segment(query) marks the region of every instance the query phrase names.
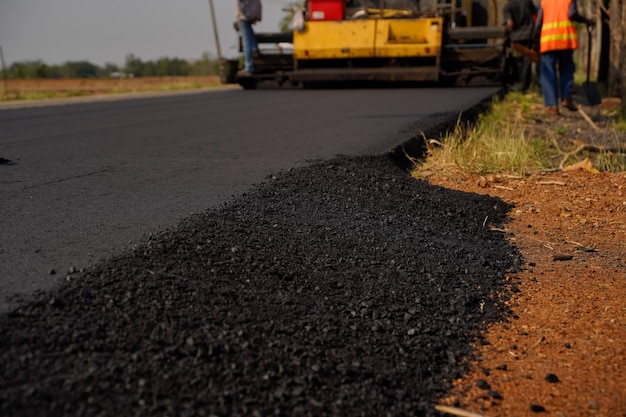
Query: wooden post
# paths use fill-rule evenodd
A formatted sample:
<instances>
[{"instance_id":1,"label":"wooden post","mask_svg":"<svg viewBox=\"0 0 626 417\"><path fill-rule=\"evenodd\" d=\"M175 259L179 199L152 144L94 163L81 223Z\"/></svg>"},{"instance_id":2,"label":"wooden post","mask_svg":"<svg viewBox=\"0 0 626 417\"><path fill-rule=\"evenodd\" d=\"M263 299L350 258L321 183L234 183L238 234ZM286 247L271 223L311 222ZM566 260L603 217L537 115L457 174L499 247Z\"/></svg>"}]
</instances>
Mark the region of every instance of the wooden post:
<instances>
[{"instance_id":1,"label":"wooden post","mask_svg":"<svg viewBox=\"0 0 626 417\"><path fill-rule=\"evenodd\" d=\"M2 65L3 81L3 92L2 97L4 98L7 94L8 90L7 85L7 74L5 64L2 47L0 45L0 60Z\"/></svg>"},{"instance_id":2,"label":"wooden post","mask_svg":"<svg viewBox=\"0 0 626 417\"><path fill-rule=\"evenodd\" d=\"M211 17L213 26L214 36L216 44L218 60L221 62L222 58L220 43L219 38L214 9L213 0L209 0L209 4L211 13Z\"/></svg>"}]
</instances>

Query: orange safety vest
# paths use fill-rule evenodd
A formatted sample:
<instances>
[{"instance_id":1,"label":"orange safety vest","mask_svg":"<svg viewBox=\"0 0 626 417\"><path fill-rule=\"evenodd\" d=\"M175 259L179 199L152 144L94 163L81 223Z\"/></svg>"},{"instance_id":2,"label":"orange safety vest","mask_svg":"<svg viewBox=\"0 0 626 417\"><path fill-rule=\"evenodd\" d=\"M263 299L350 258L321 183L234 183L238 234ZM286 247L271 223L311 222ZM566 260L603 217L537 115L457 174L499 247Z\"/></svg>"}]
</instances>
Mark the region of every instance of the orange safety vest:
<instances>
[{"instance_id":1,"label":"orange safety vest","mask_svg":"<svg viewBox=\"0 0 626 417\"><path fill-rule=\"evenodd\" d=\"M575 50L578 46L577 29L574 22L570 20L568 16L570 2L573 0L542 0L541 5L543 12L543 19L540 40L540 52L544 52L558 50Z\"/></svg>"}]
</instances>

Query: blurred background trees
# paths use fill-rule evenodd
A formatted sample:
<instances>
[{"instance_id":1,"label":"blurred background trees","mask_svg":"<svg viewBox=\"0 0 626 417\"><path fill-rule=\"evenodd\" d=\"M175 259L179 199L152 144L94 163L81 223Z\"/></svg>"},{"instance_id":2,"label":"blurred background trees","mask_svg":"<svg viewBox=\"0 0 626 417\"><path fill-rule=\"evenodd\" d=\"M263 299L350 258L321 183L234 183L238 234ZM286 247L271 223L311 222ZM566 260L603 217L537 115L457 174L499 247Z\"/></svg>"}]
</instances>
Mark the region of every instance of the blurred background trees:
<instances>
[{"instance_id":1,"label":"blurred background trees","mask_svg":"<svg viewBox=\"0 0 626 417\"><path fill-rule=\"evenodd\" d=\"M219 60L206 53L198 60L187 60L164 57L154 61L143 61L133 54L127 55L124 66L108 63L103 66L99 66L86 61L70 61L57 65L49 65L40 60L20 62L14 63L7 68L5 76L9 79L63 78L98 78L123 77L183 76L219 75Z\"/></svg>"},{"instance_id":2,"label":"blurred background trees","mask_svg":"<svg viewBox=\"0 0 626 417\"><path fill-rule=\"evenodd\" d=\"M626 51L623 49L626 44L626 0L604 0L603 15L608 15L608 23L610 35L609 67L607 84L609 95L621 97L622 101L621 112L622 117L626 118Z\"/></svg>"}]
</instances>

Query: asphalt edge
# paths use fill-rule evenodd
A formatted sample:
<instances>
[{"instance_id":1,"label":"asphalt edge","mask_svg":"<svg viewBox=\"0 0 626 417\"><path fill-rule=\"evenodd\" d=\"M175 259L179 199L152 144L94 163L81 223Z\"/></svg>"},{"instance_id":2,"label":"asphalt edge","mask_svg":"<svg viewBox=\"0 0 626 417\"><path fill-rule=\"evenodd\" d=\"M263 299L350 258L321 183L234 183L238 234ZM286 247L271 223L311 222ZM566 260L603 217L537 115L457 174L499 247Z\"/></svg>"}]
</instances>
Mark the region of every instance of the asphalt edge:
<instances>
[{"instance_id":1,"label":"asphalt edge","mask_svg":"<svg viewBox=\"0 0 626 417\"><path fill-rule=\"evenodd\" d=\"M495 98L499 98L503 97L505 93L505 89L500 89L495 93L490 95L474 105L457 113L447 113L439 115L440 121L428 127L427 129L419 131L413 136L406 141L386 152L386 154L397 166L406 171L409 172L425 158L427 150L427 140L430 138L442 139L448 133L454 130L455 126L460 122L471 125L475 124L479 116L489 110Z\"/></svg>"},{"instance_id":2,"label":"asphalt edge","mask_svg":"<svg viewBox=\"0 0 626 417\"><path fill-rule=\"evenodd\" d=\"M163 91L161 90L153 90L136 92L99 94L71 97L31 100L5 101L0 103L0 111L5 110L55 106L101 102L122 101L148 98L184 95L199 94L216 91L234 90L240 87L230 85L218 85L220 86Z\"/></svg>"}]
</instances>

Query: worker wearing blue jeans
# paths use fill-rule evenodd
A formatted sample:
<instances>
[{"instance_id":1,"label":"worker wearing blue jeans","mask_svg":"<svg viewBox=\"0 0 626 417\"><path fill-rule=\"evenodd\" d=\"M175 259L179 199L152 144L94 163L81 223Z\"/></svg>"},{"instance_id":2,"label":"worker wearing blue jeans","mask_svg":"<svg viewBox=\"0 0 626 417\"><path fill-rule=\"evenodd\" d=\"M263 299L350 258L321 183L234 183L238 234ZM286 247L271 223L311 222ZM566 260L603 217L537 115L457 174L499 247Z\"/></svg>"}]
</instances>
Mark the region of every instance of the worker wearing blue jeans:
<instances>
[{"instance_id":1,"label":"worker wearing blue jeans","mask_svg":"<svg viewBox=\"0 0 626 417\"><path fill-rule=\"evenodd\" d=\"M564 49L562 50L556 50L541 54L540 69L542 90L544 98L544 105L550 109L558 108L559 92L562 98L562 105L571 110L576 110L572 100L572 93L574 85L574 78L575 66L573 57L574 49ZM548 112L555 113L554 109Z\"/></svg>"},{"instance_id":2,"label":"worker wearing blue jeans","mask_svg":"<svg viewBox=\"0 0 626 417\"><path fill-rule=\"evenodd\" d=\"M235 0L237 27L241 35L242 41L244 60L244 68L237 74L246 76L255 71L253 58L255 50L258 50L258 46L256 36L252 26L257 22L261 20L262 12L261 0Z\"/></svg>"},{"instance_id":3,"label":"worker wearing blue jeans","mask_svg":"<svg viewBox=\"0 0 626 417\"><path fill-rule=\"evenodd\" d=\"M538 40L541 54L540 69L542 90L547 113L554 115L559 115L558 99L560 94L562 106L574 112L577 108L572 99L575 67L573 53L578 46L578 40L576 22L592 26L595 22L579 14L576 0L542 0L537 16L534 32L534 38Z\"/></svg>"}]
</instances>

